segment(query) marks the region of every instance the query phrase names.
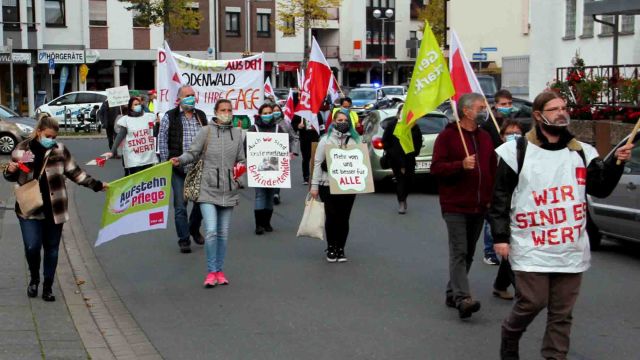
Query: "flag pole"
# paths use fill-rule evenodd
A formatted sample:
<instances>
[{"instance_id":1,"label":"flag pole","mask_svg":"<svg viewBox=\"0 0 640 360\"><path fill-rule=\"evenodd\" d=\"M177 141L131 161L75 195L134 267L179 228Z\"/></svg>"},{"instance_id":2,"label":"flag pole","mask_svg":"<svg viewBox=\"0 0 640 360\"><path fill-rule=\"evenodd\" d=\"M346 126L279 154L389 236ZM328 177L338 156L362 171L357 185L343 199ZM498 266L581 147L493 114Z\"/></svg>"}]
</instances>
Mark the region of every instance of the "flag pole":
<instances>
[{"instance_id":1,"label":"flag pole","mask_svg":"<svg viewBox=\"0 0 640 360\"><path fill-rule=\"evenodd\" d=\"M334 75L332 70L332 74L333 80L337 85L340 93L340 95L341 93L344 98L344 92L342 90L340 85L335 76L335 73Z\"/></svg>"},{"instance_id":2,"label":"flag pole","mask_svg":"<svg viewBox=\"0 0 640 360\"><path fill-rule=\"evenodd\" d=\"M449 98L450 102L457 126L461 139L465 152L466 156L469 157L469 152L464 137L460 123L460 120L457 112L456 103L453 99L454 98Z\"/></svg>"},{"instance_id":3,"label":"flag pole","mask_svg":"<svg viewBox=\"0 0 640 360\"><path fill-rule=\"evenodd\" d=\"M630 134L628 139L627 140L626 145L632 144L634 138L640 128L640 118L639 118ZM622 161L621 160L617 160L616 163L616 165L621 165Z\"/></svg>"},{"instance_id":4,"label":"flag pole","mask_svg":"<svg viewBox=\"0 0 640 360\"><path fill-rule=\"evenodd\" d=\"M484 97L484 101L491 118L496 128L498 135L500 135L500 131L501 131L499 126L492 111L491 110L490 106L486 97Z\"/></svg>"}]
</instances>

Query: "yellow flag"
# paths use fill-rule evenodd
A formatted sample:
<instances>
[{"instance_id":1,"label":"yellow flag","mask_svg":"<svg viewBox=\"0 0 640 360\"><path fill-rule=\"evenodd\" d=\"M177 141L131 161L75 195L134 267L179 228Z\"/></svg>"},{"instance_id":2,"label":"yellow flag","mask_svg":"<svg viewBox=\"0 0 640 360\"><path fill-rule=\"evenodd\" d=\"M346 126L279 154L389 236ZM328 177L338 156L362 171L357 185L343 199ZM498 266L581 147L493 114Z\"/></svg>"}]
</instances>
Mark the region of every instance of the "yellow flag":
<instances>
[{"instance_id":1,"label":"yellow flag","mask_svg":"<svg viewBox=\"0 0 640 360\"><path fill-rule=\"evenodd\" d=\"M436 108L443 102L454 94L455 90L443 54L427 21L425 21L424 32L418 56L416 61L402 115L394 131L394 135L399 139L405 153L410 153L414 151L411 130L417 120Z\"/></svg>"}]
</instances>

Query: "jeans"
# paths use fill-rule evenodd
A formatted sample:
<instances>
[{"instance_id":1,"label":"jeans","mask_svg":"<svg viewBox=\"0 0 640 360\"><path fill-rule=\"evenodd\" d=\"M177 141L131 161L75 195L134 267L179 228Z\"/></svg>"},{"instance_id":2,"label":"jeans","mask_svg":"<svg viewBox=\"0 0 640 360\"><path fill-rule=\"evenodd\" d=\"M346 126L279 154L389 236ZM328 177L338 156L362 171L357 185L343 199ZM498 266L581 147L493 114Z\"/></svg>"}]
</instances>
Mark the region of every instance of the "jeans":
<instances>
[{"instance_id":1,"label":"jeans","mask_svg":"<svg viewBox=\"0 0 640 360\"><path fill-rule=\"evenodd\" d=\"M331 195L329 186L319 186L319 195L324 204L325 214L325 229L327 240L328 248L344 249L349 232L349 221L350 215L356 196L355 194L337 195Z\"/></svg>"},{"instance_id":2,"label":"jeans","mask_svg":"<svg viewBox=\"0 0 640 360\"><path fill-rule=\"evenodd\" d=\"M207 268L208 272L217 272L222 271L227 247L228 233L233 207L224 207L207 203L199 203L205 227L205 249L207 260Z\"/></svg>"},{"instance_id":3,"label":"jeans","mask_svg":"<svg viewBox=\"0 0 640 360\"><path fill-rule=\"evenodd\" d=\"M255 188L255 210L273 210L275 190L275 188Z\"/></svg>"},{"instance_id":4,"label":"jeans","mask_svg":"<svg viewBox=\"0 0 640 360\"><path fill-rule=\"evenodd\" d=\"M476 244L483 227L484 216L480 214L464 214L444 213L443 217L447 225L449 241L449 266L450 278L447 288L447 297L453 299L457 304L463 299L471 296L468 278L468 274L472 264L475 251Z\"/></svg>"},{"instance_id":5,"label":"jeans","mask_svg":"<svg viewBox=\"0 0 640 360\"><path fill-rule=\"evenodd\" d=\"M58 252L62 232L63 224L54 224L53 219L37 220L27 220L19 217L19 222L22 234L24 244L25 254L28 264L32 281L39 282L39 273L41 257L41 249L44 248L43 271L44 282L52 285L58 261Z\"/></svg>"},{"instance_id":6,"label":"jeans","mask_svg":"<svg viewBox=\"0 0 640 360\"><path fill-rule=\"evenodd\" d=\"M186 175L175 168L172 174L172 188L175 217L175 222L178 239L178 242L184 244L190 244L190 235L194 235L198 236L202 220L202 217L200 207L194 204L191 214L188 219L187 214L187 201L184 197L184 184Z\"/></svg>"},{"instance_id":7,"label":"jeans","mask_svg":"<svg viewBox=\"0 0 640 360\"><path fill-rule=\"evenodd\" d=\"M492 237L490 225L488 221L488 218L485 218L484 227L484 253L485 257L496 257L496 254L493 248L493 239Z\"/></svg>"}]
</instances>

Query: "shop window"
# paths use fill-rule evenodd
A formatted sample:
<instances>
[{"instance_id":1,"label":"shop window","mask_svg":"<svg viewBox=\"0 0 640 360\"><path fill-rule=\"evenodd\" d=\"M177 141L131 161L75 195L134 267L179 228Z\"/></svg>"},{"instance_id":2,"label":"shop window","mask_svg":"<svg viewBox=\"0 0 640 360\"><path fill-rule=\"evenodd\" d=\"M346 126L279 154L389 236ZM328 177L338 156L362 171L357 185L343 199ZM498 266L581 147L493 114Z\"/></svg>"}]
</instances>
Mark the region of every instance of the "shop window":
<instances>
[{"instance_id":1,"label":"shop window","mask_svg":"<svg viewBox=\"0 0 640 360\"><path fill-rule=\"evenodd\" d=\"M635 21L635 16L631 15L622 15L621 18L621 33L626 34L632 34L634 33Z\"/></svg>"},{"instance_id":2,"label":"shop window","mask_svg":"<svg viewBox=\"0 0 640 360\"><path fill-rule=\"evenodd\" d=\"M225 17L225 30L226 36L231 37L240 37L240 13L234 12L226 12Z\"/></svg>"},{"instance_id":3,"label":"shop window","mask_svg":"<svg viewBox=\"0 0 640 360\"><path fill-rule=\"evenodd\" d=\"M270 31L270 14L257 14L257 36L260 37L265 37L267 38L271 36Z\"/></svg>"},{"instance_id":4,"label":"shop window","mask_svg":"<svg viewBox=\"0 0 640 360\"><path fill-rule=\"evenodd\" d=\"M107 2L103 0L90 0L89 5L89 25L94 26L107 26Z\"/></svg>"},{"instance_id":5,"label":"shop window","mask_svg":"<svg viewBox=\"0 0 640 360\"><path fill-rule=\"evenodd\" d=\"M2 13L4 25L4 30L20 30L20 20L19 11L18 0L2 0Z\"/></svg>"},{"instance_id":6,"label":"shop window","mask_svg":"<svg viewBox=\"0 0 640 360\"><path fill-rule=\"evenodd\" d=\"M66 25L65 18L65 0L45 0L45 22L46 26L53 27L61 27Z\"/></svg>"}]
</instances>

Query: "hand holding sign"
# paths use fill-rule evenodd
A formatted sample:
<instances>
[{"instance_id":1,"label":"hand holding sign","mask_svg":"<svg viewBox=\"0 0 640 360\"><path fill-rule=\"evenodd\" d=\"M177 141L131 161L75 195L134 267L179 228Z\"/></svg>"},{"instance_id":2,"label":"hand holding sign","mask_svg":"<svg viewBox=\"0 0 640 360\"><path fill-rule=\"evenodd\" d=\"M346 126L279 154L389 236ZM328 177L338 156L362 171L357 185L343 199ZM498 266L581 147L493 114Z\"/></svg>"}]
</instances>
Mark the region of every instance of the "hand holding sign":
<instances>
[{"instance_id":1,"label":"hand holding sign","mask_svg":"<svg viewBox=\"0 0 640 360\"><path fill-rule=\"evenodd\" d=\"M369 193L374 192L373 180L371 174L371 168L370 161L366 147L363 143L343 149L333 145L327 147L327 152L326 156L327 162L327 168L330 180L330 186L331 194L346 194Z\"/></svg>"}]
</instances>

